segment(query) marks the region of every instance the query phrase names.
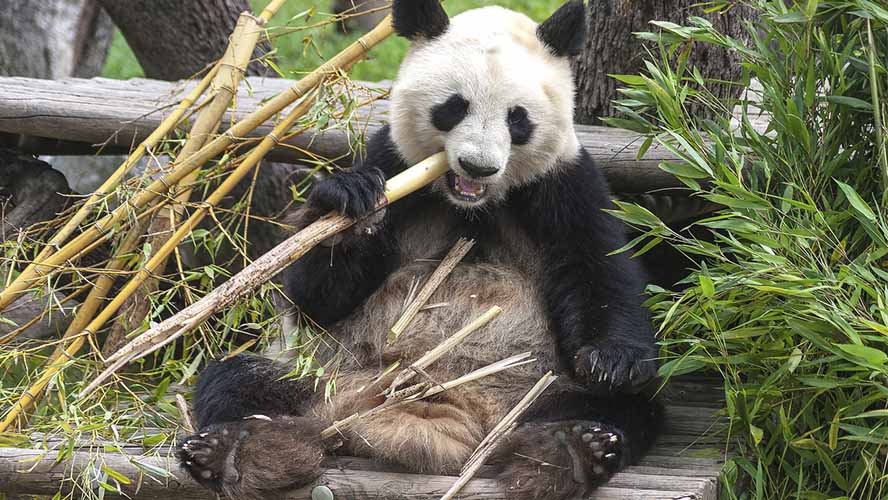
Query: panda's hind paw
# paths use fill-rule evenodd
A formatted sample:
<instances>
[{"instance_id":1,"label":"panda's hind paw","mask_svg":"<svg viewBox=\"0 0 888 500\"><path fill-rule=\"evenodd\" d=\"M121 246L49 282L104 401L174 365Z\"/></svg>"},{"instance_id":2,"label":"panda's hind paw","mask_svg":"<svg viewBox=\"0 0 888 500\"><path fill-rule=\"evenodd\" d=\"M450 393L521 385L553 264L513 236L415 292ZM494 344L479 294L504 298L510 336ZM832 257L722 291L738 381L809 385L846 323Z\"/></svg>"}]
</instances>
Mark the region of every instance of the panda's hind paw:
<instances>
[{"instance_id":1,"label":"panda's hind paw","mask_svg":"<svg viewBox=\"0 0 888 500\"><path fill-rule=\"evenodd\" d=\"M523 500L544 498L556 500L571 498L584 495L603 483L628 463L630 454L628 444L622 432L612 426L594 421L580 420L558 422L529 424L517 430L494 460L494 464L501 463L504 467L498 478L513 500Z\"/></svg>"},{"instance_id":2,"label":"panda's hind paw","mask_svg":"<svg viewBox=\"0 0 888 500\"><path fill-rule=\"evenodd\" d=\"M224 485L236 483L239 479L239 475L235 466L235 461L238 445L237 440L243 436L234 435L227 429L221 429L216 426L211 426L199 433L188 437L179 444L176 454L182 467L199 483L217 492L221 492Z\"/></svg>"},{"instance_id":3,"label":"panda's hind paw","mask_svg":"<svg viewBox=\"0 0 888 500\"><path fill-rule=\"evenodd\" d=\"M601 423L584 421L567 423L560 429L554 431L553 435L567 451L571 458L571 467L574 480L579 483L596 484L606 479L626 465L628 456L625 439L619 430Z\"/></svg>"},{"instance_id":4,"label":"panda's hind paw","mask_svg":"<svg viewBox=\"0 0 888 500\"><path fill-rule=\"evenodd\" d=\"M253 415L238 421L220 423L208 426L195 435L185 439L179 446L177 456L182 466L200 484L231 499L254 498L275 498L275 490L302 486L315 480L320 475L320 465L328 445L320 436L326 423L313 418L303 417Z\"/></svg>"}]
</instances>

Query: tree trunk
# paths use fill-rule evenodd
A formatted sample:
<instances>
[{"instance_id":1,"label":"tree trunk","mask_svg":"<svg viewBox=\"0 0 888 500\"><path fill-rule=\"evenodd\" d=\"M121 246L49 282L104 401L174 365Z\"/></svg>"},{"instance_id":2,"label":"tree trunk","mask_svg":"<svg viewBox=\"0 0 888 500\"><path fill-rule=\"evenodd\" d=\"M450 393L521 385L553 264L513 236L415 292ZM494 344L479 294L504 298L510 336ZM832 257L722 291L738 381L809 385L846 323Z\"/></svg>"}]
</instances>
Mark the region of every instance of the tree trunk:
<instances>
[{"instance_id":1,"label":"tree trunk","mask_svg":"<svg viewBox=\"0 0 888 500\"><path fill-rule=\"evenodd\" d=\"M222 56L240 13L247 10L251 10L247 0L193 0L186 2L179 0L99 0L123 34L140 63L147 77L164 80L176 80L188 78ZM265 67L254 61L248 68L247 73L255 75L265 74ZM255 56L260 56L270 49L269 45L260 43Z\"/></svg>"},{"instance_id":2,"label":"tree trunk","mask_svg":"<svg viewBox=\"0 0 888 500\"><path fill-rule=\"evenodd\" d=\"M632 33L643 31L656 31L657 27L651 24L650 20L664 20L685 25L689 16L700 16L709 19L718 31L743 40L749 40L742 22L750 16L749 8L738 5L724 13L703 15L699 0L589 0L590 14L587 21L587 37L583 53L575 59L573 64L577 80L577 96L576 119L579 123L598 124L600 117L615 115L611 101L620 97L616 90L619 83L607 74L637 74L644 70L644 61L648 56L645 44ZM741 74L738 56L727 51L700 44L694 47L689 63L699 68L704 77L732 81ZM731 85L712 85L711 90L721 99L736 97L741 89Z\"/></svg>"},{"instance_id":3,"label":"tree trunk","mask_svg":"<svg viewBox=\"0 0 888 500\"><path fill-rule=\"evenodd\" d=\"M100 73L111 41L113 27L109 18L101 10L95 0L5 0L0 3L0 75L53 79L71 76L90 77Z\"/></svg>"}]
</instances>

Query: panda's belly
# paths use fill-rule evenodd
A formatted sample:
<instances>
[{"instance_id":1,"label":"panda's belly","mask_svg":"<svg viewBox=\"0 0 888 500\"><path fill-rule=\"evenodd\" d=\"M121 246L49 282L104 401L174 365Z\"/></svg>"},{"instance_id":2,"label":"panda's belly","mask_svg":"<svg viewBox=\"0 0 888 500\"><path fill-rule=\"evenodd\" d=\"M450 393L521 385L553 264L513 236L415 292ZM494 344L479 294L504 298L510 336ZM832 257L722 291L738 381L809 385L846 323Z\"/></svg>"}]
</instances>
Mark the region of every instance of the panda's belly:
<instances>
[{"instance_id":1,"label":"panda's belly","mask_svg":"<svg viewBox=\"0 0 888 500\"><path fill-rule=\"evenodd\" d=\"M417 359L494 306L502 307L502 313L487 325L474 333L439 360L429 372L441 377L454 378L508 357L525 352L532 352L537 362L510 370L501 377L488 378L482 385L488 388L502 384L527 388L525 381L535 378L556 366L557 357L544 306L537 286L520 272L501 265L485 263L463 263L457 266L427 302L430 307L420 311L399 338L392 343L388 342L389 330L402 315L408 296L424 283L436 267L436 263L419 261L398 269L387 280L354 314L334 326L332 334L345 341L350 358L361 367L381 370L398 360L408 364Z\"/></svg>"}]
</instances>

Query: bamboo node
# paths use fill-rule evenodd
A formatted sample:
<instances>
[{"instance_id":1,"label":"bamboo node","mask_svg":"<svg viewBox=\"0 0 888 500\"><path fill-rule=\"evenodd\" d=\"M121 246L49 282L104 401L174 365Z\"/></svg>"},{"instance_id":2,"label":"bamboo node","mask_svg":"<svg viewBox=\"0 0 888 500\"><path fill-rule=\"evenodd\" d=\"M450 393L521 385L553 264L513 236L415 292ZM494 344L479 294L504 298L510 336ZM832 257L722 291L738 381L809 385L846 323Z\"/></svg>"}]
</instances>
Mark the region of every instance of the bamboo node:
<instances>
[{"instance_id":1,"label":"bamboo node","mask_svg":"<svg viewBox=\"0 0 888 500\"><path fill-rule=\"evenodd\" d=\"M280 138L272 131L267 134L268 139L269 138L277 145L282 143L282 139Z\"/></svg>"}]
</instances>

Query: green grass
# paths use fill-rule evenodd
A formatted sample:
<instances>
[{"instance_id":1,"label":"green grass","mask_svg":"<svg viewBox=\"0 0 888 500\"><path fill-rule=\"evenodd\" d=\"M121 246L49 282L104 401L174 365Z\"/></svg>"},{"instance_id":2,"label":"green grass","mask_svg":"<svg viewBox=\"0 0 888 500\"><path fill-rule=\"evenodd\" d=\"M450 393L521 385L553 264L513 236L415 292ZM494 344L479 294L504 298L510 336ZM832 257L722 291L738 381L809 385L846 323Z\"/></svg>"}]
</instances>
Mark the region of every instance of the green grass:
<instances>
[{"instance_id":1,"label":"green grass","mask_svg":"<svg viewBox=\"0 0 888 500\"><path fill-rule=\"evenodd\" d=\"M625 117L617 123L644 132L685 161L660 166L686 183L690 194L723 205L723 209L696 224L694 234L668 227L643 207L623 203L616 215L647 233L636 242L641 253L658 244L670 244L690 257L698 266L679 291L655 289L651 303L663 346L663 377L704 370L719 373L725 378L726 414L731 420L735 456L726 463L725 485L751 485L744 492L725 491L724 499L888 500L888 274L888 93L888 9L871 0L814 1L750 0L760 18L750 26L751 45L721 35L705 20L692 18L686 28L661 22L664 32L645 36L663 49L650 60L645 77L630 75L619 77L629 87L615 104ZM744 71L741 88L755 78L763 90L750 92L753 102L739 102L746 115L755 116L757 106L770 118L768 131L757 130L748 120L732 126L723 106L706 90L710 83L688 64L687 53L703 45L721 45L739 53ZM702 119L689 112L694 104L709 106L716 118Z\"/></svg>"},{"instance_id":2,"label":"green grass","mask_svg":"<svg viewBox=\"0 0 888 500\"><path fill-rule=\"evenodd\" d=\"M359 33L344 34L337 26L331 24L308 32L298 32L278 38L275 43L277 51L276 63L286 78L297 78L302 74L315 68L324 60L331 57L347 45L359 37ZM372 51L369 59L356 65L351 74L354 79L370 81L393 79L408 45L404 39L392 37L381 44ZM271 34L280 26L296 27L306 24L307 17L314 23L330 17L329 10L330 2L323 2L304 0L289 0L272 21ZM106 77L120 79L144 76L138 62L118 31L115 36L103 73ZM542 21L561 4L564 0L502 0L498 4L525 13L537 21ZM447 0L444 5L450 15L491 3L480 0ZM264 0L250 0L254 10L258 12L268 1Z\"/></svg>"}]
</instances>

